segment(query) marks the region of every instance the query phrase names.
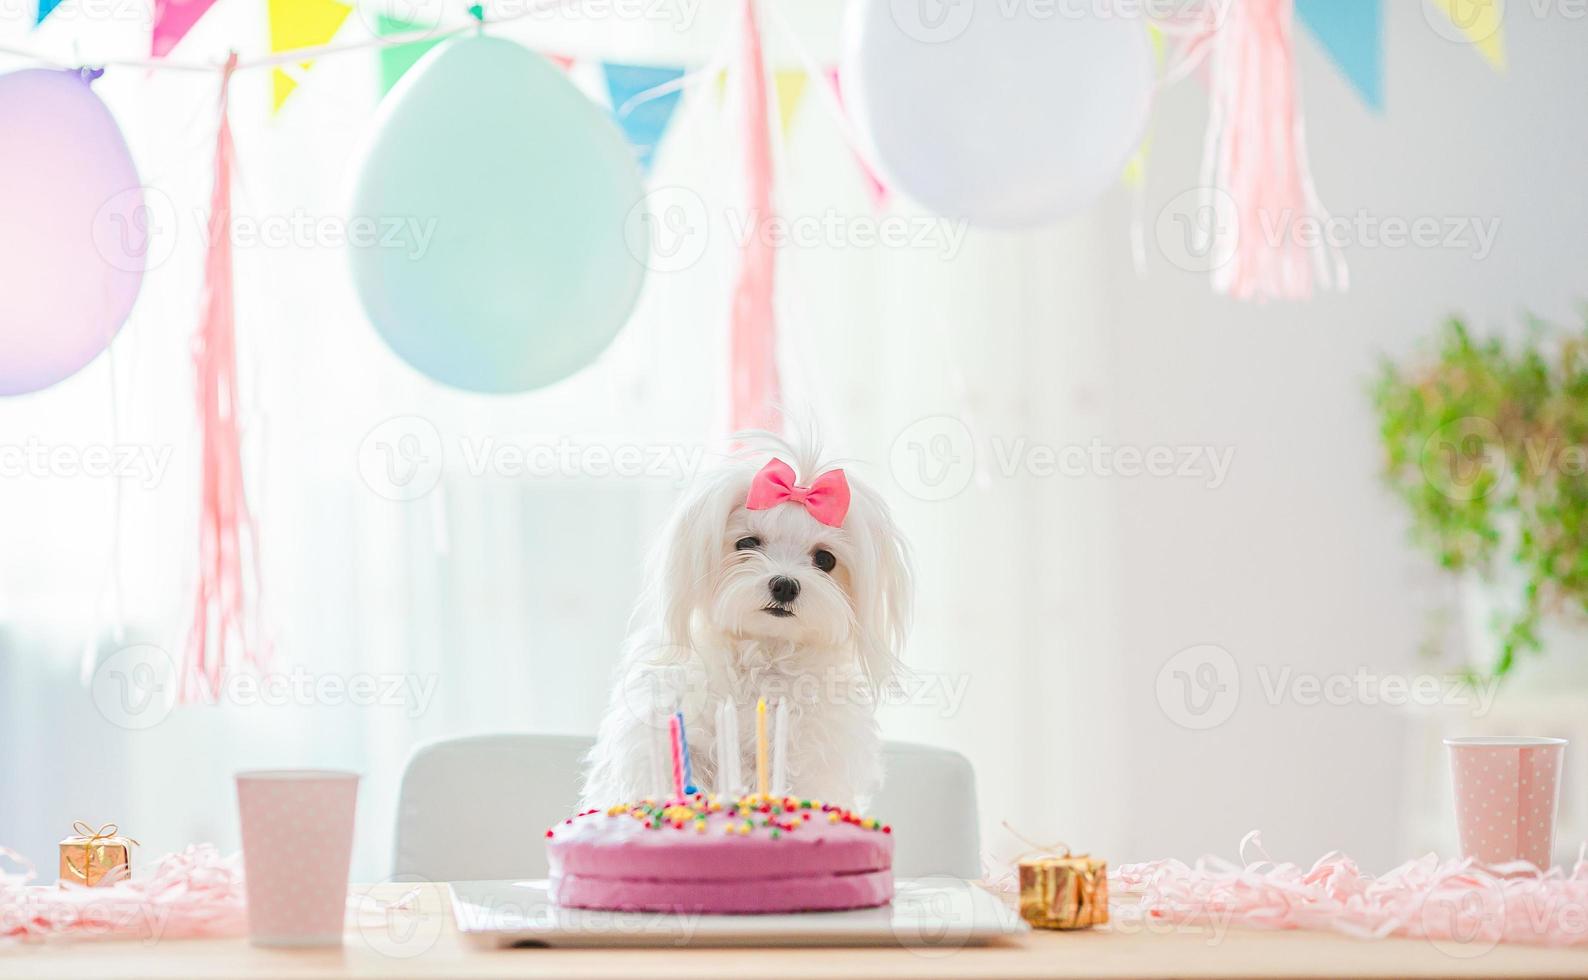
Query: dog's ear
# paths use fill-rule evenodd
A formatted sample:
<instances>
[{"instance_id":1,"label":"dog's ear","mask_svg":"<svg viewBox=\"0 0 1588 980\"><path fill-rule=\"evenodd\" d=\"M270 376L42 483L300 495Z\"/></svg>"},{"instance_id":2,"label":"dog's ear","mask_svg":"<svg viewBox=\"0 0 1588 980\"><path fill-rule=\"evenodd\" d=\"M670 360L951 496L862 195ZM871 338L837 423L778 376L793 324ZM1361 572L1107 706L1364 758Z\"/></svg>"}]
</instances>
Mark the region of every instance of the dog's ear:
<instances>
[{"instance_id":1,"label":"dog's ear","mask_svg":"<svg viewBox=\"0 0 1588 980\"><path fill-rule=\"evenodd\" d=\"M874 691L881 691L897 680L903 668L902 659L912 617L913 573L909 548L880 495L867 486L851 478L852 501L845 527L853 534L858 559L853 584L859 658Z\"/></svg>"},{"instance_id":2,"label":"dog's ear","mask_svg":"<svg viewBox=\"0 0 1588 980\"><path fill-rule=\"evenodd\" d=\"M728 522L735 508L744 504L752 473L748 466L734 465L698 476L684 494L652 559L652 588L667 651L680 656L693 647L692 624L694 614L708 602L714 579L728 545L726 538Z\"/></svg>"}]
</instances>

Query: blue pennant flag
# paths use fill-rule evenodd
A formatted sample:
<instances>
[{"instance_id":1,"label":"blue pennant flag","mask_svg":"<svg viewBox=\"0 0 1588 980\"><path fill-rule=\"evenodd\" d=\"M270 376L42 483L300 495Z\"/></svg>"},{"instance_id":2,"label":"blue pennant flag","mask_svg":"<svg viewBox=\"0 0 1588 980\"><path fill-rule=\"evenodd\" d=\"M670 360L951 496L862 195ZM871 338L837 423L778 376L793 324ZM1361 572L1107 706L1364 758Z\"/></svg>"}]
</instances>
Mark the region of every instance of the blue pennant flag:
<instances>
[{"instance_id":1,"label":"blue pennant flag","mask_svg":"<svg viewBox=\"0 0 1588 980\"><path fill-rule=\"evenodd\" d=\"M662 95L641 100L635 97L682 77L685 71L680 68L602 63L615 118L634 148L643 171L650 172L655 151L680 99L681 90L675 89Z\"/></svg>"},{"instance_id":2,"label":"blue pennant flag","mask_svg":"<svg viewBox=\"0 0 1588 980\"><path fill-rule=\"evenodd\" d=\"M1296 14L1372 109L1380 113L1384 107L1384 65L1382 0L1296 0Z\"/></svg>"},{"instance_id":3,"label":"blue pennant flag","mask_svg":"<svg viewBox=\"0 0 1588 980\"><path fill-rule=\"evenodd\" d=\"M36 24L41 24L49 14L53 12L60 4L63 0L38 0Z\"/></svg>"}]
</instances>

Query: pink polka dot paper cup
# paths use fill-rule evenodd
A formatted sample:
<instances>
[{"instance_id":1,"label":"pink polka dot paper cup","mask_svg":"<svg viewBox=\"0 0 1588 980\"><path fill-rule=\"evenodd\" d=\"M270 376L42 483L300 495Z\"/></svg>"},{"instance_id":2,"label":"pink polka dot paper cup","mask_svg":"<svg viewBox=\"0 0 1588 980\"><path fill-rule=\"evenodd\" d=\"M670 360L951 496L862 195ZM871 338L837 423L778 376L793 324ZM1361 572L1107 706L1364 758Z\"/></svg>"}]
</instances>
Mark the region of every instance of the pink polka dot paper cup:
<instances>
[{"instance_id":1,"label":"pink polka dot paper cup","mask_svg":"<svg viewBox=\"0 0 1588 980\"><path fill-rule=\"evenodd\" d=\"M1459 840L1462 856L1489 865L1525 860L1541 870L1551 866L1563 754L1567 743L1563 738L1488 736L1445 739L1451 762Z\"/></svg>"},{"instance_id":2,"label":"pink polka dot paper cup","mask_svg":"<svg viewBox=\"0 0 1588 980\"><path fill-rule=\"evenodd\" d=\"M358 781L356 773L318 770L273 770L237 773L236 778L244 858L250 937L255 946L333 946L342 944Z\"/></svg>"}]
</instances>

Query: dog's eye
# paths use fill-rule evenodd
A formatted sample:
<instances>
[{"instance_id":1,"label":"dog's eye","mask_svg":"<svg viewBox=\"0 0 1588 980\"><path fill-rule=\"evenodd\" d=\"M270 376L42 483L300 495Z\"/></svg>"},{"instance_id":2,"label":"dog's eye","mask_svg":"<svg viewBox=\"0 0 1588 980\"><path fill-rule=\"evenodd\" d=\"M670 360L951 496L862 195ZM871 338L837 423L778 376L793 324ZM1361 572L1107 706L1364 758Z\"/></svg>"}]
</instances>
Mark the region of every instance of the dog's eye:
<instances>
[{"instance_id":1,"label":"dog's eye","mask_svg":"<svg viewBox=\"0 0 1588 980\"><path fill-rule=\"evenodd\" d=\"M758 537L750 536L738 540L735 544L736 551L753 550L758 549L761 545L761 541Z\"/></svg>"},{"instance_id":2,"label":"dog's eye","mask_svg":"<svg viewBox=\"0 0 1588 980\"><path fill-rule=\"evenodd\" d=\"M814 565L820 570L824 572L831 572L835 567L837 563L835 556L829 551L822 549L818 549L812 553L812 560Z\"/></svg>"}]
</instances>

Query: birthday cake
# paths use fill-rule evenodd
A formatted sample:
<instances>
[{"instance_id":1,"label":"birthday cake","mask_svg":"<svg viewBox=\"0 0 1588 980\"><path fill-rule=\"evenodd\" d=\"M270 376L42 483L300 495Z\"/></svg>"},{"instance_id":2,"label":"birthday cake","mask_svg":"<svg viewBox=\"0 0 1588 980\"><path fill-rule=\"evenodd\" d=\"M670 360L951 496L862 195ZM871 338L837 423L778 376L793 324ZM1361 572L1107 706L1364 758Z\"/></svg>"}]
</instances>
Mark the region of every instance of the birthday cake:
<instances>
[{"instance_id":1,"label":"birthday cake","mask_svg":"<svg viewBox=\"0 0 1588 980\"><path fill-rule=\"evenodd\" d=\"M582 812L546 831L552 899L562 906L603 910L720 913L773 913L854 909L888 904L893 894L891 827L838 806L816 800L750 795L727 803L710 794L698 793L665 801L650 800Z\"/></svg>"}]
</instances>

